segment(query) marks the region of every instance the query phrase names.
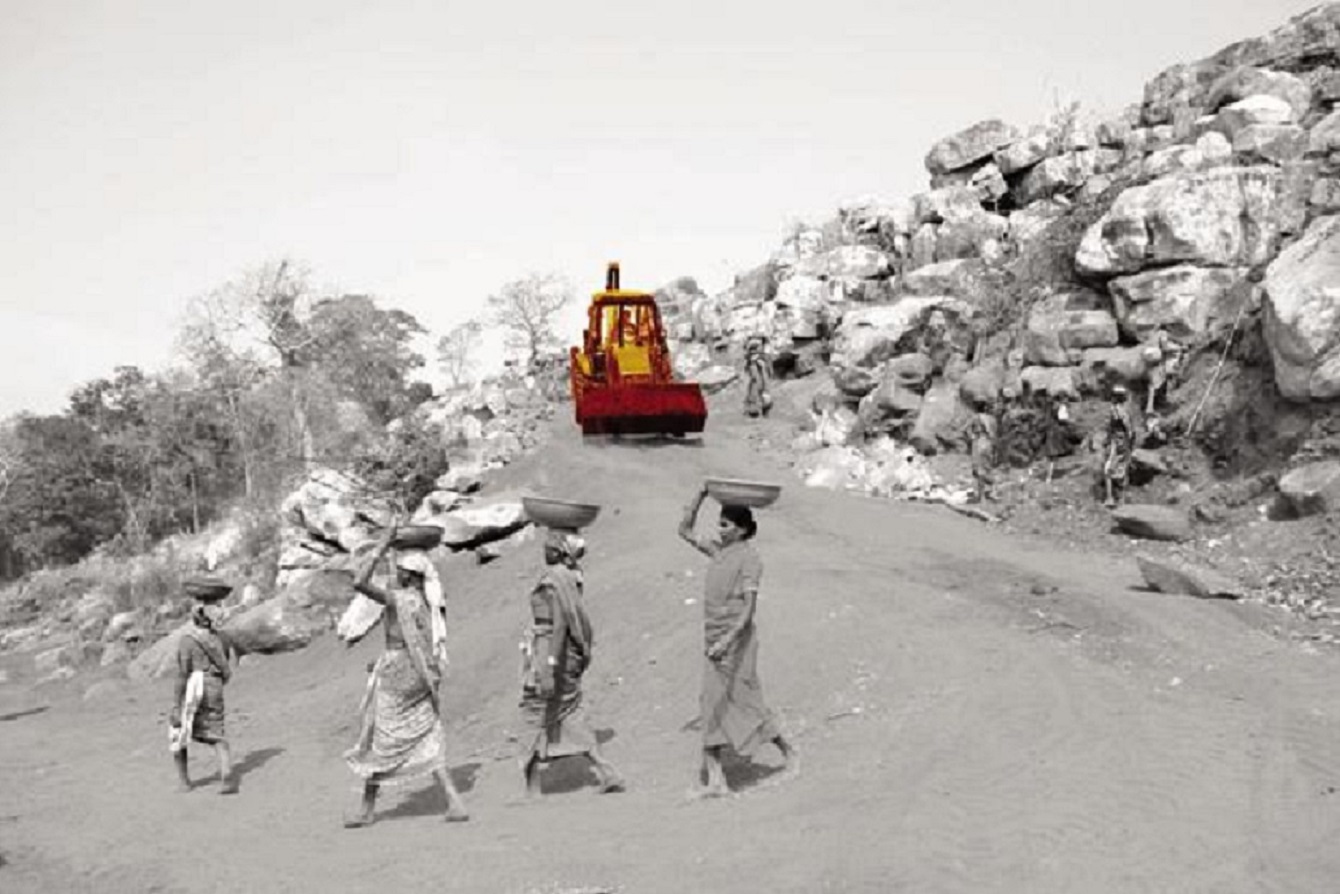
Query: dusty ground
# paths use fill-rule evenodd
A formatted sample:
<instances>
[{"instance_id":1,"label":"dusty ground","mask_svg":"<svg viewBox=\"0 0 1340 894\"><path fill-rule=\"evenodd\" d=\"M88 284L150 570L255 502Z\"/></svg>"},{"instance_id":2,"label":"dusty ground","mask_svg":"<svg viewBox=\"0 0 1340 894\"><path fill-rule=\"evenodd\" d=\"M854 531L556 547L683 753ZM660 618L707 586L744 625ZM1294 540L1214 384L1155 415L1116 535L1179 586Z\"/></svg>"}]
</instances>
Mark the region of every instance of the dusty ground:
<instances>
[{"instance_id":1,"label":"dusty ground","mask_svg":"<svg viewBox=\"0 0 1340 894\"><path fill-rule=\"evenodd\" d=\"M0 690L0 889L6 891L238 892L253 891L671 892L972 891L1030 892L1331 891L1340 872L1340 690L1333 683L1340 655L1270 635L1280 613L1262 607L1144 593L1130 554L1065 547L1072 533L1062 521L1009 532L933 507L804 490L748 438L745 421L720 408L701 443L584 443L564 424L544 451L509 468L496 486L533 487L605 504L589 535L588 598L599 641L589 689L594 719L632 787L626 795L592 795L578 767L555 768L543 804L509 807L520 786L508 734L515 729L516 641L540 558L534 543L485 567L461 566L452 581L453 665L446 694L455 771L474 815L464 826L440 823L441 797L425 786L388 794L374 827L347 832L338 821L357 793L341 761L375 640L347 650L329 636L299 654L246 660L228 691L231 734L244 771L240 796L219 798L209 756L193 753L198 789L176 795L161 722L169 685L110 682L85 699L89 680L32 690L17 672ZM760 550L766 563L760 619L764 689L804 755L801 777L778 785L771 753L731 768L743 795L723 802L685 802L696 764L696 712L703 561L674 537L681 506L705 473L777 479L789 484L780 502L761 514Z\"/></svg>"}]
</instances>

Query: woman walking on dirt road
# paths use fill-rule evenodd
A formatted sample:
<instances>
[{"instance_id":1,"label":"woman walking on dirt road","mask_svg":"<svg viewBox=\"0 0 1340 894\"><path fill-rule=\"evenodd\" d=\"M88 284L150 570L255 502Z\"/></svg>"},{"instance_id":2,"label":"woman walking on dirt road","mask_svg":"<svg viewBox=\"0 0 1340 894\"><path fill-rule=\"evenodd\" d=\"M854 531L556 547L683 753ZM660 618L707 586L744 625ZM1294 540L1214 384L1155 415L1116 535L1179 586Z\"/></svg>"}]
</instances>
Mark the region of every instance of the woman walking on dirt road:
<instances>
[{"instance_id":1,"label":"woman walking on dirt road","mask_svg":"<svg viewBox=\"0 0 1340 894\"><path fill-rule=\"evenodd\" d=\"M364 564L356 580L355 590L384 606L385 649L373 668L362 706L362 723L357 745L345 754L347 764L364 782L360 812L344 819L346 828L364 827L373 821L377 793L382 783L415 779L431 773L435 775L447 798L446 821L468 821L469 814L451 779L446 757L445 736L437 693L446 665L445 603L437 573L424 549L432 545L419 540L397 539L397 530L393 525ZM389 551L391 555L393 586L385 591L371 581L374 569Z\"/></svg>"},{"instance_id":2,"label":"woman walking on dirt road","mask_svg":"<svg viewBox=\"0 0 1340 894\"><path fill-rule=\"evenodd\" d=\"M708 493L705 486L694 495L679 526L679 534L686 542L711 559L705 582L704 611L705 655L699 717L703 739L701 774L705 776L705 785L698 793L705 798L730 794L721 761L726 746L747 757L763 742L771 742L780 751L788 772L796 770L795 752L779 730L774 717L764 701L757 669L758 646L754 618L763 565L751 541L758 529L749 509L743 506L722 505L716 538L699 538L694 530L699 510Z\"/></svg>"},{"instance_id":3,"label":"woman walking on dirt road","mask_svg":"<svg viewBox=\"0 0 1340 894\"><path fill-rule=\"evenodd\" d=\"M583 579L579 562L585 551L583 539L575 532L550 527L544 543L545 573L530 594L532 622L522 643L524 660L521 703L522 717L528 731L521 760L527 798L541 795L539 772L542 763L567 755L585 755L592 762L603 793L622 792L625 784L617 770L604 757L584 711L581 679L591 663L594 643L593 628L582 603Z\"/></svg>"},{"instance_id":4,"label":"woman walking on dirt road","mask_svg":"<svg viewBox=\"0 0 1340 894\"><path fill-rule=\"evenodd\" d=\"M177 673L174 690L174 705L170 717L169 742L178 774L179 791L187 792L192 789L188 769L188 742L192 740L214 746L218 760L221 785L220 794L235 794L239 789L232 772L230 748L226 739L224 688L231 675L232 646L217 630L222 618L219 602L231 592L232 585L213 577L198 577L187 580L184 585L185 593L194 600L190 626L179 640L177 654Z\"/></svg>"}]
</instances>

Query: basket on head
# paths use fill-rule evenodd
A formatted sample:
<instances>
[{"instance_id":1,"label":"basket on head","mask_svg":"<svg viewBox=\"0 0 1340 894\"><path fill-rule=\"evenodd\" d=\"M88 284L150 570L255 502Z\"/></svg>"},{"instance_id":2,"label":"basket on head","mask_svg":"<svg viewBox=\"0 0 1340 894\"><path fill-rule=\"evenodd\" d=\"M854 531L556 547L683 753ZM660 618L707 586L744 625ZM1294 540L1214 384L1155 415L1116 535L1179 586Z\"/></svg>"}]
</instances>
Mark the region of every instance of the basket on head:
<instances>
[{"instance_id":1,"label":"basket on head","mask_svg":"<svg viewBox=\"0 0 1340 894\"><path fill-rule=\"evenodd\" d=\"M408 525L398 528L391 542L392 548L403 549L420 549L425 550L435 548L441 541L444 531L441 526L433 525Z\"/></svg>"},{"instance_id":2,"label":"basket on head","mask_svg":"<svg viewBox=\"0 0 1340 894\"><path fill-rule=\"evenodd\" d=\"M708 478L705 483L709 495L723 505L732 505L756 508L769 506L777 500L781 491L781 485L777 484L736 479L716 478Z\"/></svg>"},{"instance_id":3,"label":"basket on head","mask_svg":"<svg viewBox=\"0 0 1340 894\"><path fill-rule=\"evenodd\" d=\"M233 586L221 578L210 575L198 575L186 579L183 583L183 591L188 597L207 603L216 602L222 600L233 590Z\"/></svg>"},{"instance_id":4,"label":"basket on head","mask_svg":"<svg viewBox=\"0 0 1340 894\"><path fill-rule=\"evenodd\" d=\"M534 523L545 527L569 530L578 530L592 523L599 514L601 507L597 505L557 499L536 497L523 497L522 504L527 517Z\"/></svg>"}]
</instances>

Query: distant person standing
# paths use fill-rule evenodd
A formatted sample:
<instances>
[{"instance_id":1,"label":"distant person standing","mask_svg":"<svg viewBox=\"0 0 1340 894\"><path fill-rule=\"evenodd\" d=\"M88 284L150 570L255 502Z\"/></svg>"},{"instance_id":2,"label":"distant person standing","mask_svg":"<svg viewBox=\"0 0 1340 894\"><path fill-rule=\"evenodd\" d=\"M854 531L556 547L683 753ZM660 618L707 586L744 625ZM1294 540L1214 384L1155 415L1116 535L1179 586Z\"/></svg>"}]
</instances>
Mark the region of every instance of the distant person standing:
<instances>
[{"instance_id":1,"label":"distant person standing","mask_svg":"<svg viewBox=\"0 0 1340 894\"><path fill-rule=\"evenodd\" d=\"M1110 393L1108 418L1104 434L1104 459L1102 468L1105 493L1105 506L1115 506L1123 494L1128 483L1129 469L1134 442L1134 427L1128 404L1129 393L1125 385L1118 383L1112 386Z\"/></svg>"},{"instance_id":2,"label":"distant person standing","mask_svg":"<svg viewBox=\"0 0 1340 894\"><path fill-rule=\"evenodd\" d=\"M704 797L718 797L730 794L721 761L727 745L742 755L750 755L760 744L770 742L779 750L789 773L796 770L795 754L765 702L757 670L758 644L755 617L763 564L752 542L758 528L749 509L742 506L722 505L716 538L698 538L694 529L707 489L703 486L688 505L678 530L681 538L711 559L705 580L704 609L705 656L699 718L702 735L702 773L706 782L698 794Z\"/></svg>"},{"instance_id":3,"label":"distant person standing","mask_svg":"<svg viewBox=\"0 0 1340 894\"><path fill-rule=\"evenodd\" d=\"M1180 370L1185 347L1171 338L1164 328L1160 327L1145 349L1145 358L1148 365L1148 373L1145 414L1153 414L1160 395L1166 401L1168 392Z\"/></svg>"},{"instance_id":4,"label":"distant person standing","mask_svg":"<svg viewBox=\"0 0 1340 894\"><path fill-rule=\"evenodd\" d=\"M220 794L236 794L238 785L232 771L231 753L226 737L224 687L231 677L234 649L218 629L222 620L221 602L232 590L231 584L214 577L194 577L184 583L185 594L192 598L191 623L179 640L173 709L170 716L169 741L178 775L179 791L187 792L192 789L188 768L188 744L191 740L214 746L219 765Z\"/></svg>"},{"instance_id":5,"label":"distant person standing","mask_svg":"<svg viewBox=\"0 0 1340 894\"><path fill-rule=\"evenodd\" d=\"M768 388L769 377L764 349L764 340L759 336L752 336L745 342L745 355L744 366L747 384L744 408L745 414L751 417L766 416L771 407L772 401Z\"/></svg>"},{"instance_id":6,"label":"distant person standing","mask_svg":"<svg viewBox=\"0 0 1340 894\"><path fill-rule=\"evenodd\" d=\"M997 435L997 421L994 415L988 412L982 411L975 414L969 428L971 464L974 487L971 503L981 503L987 500L995 501L993 467L995 463Z\"/></svg>"}]
</instances>

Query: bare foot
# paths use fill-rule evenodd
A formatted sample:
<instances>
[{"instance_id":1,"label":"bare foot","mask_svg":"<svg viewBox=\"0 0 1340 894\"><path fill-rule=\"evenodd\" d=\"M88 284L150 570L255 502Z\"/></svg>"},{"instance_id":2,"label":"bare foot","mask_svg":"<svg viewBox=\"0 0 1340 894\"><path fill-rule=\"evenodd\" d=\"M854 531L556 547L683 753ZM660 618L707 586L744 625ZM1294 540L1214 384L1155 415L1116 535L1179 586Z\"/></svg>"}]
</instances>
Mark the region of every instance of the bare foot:
<instances>
[{"instance_id":1,"label":"bare foot","mask_svg":"<svg viewBox=\"0 0 1340 894\"><path fill-rule=\"evenodd\" d=\"M229 779L222 783L219 793L221 795L230 795L237 794L239 790L238 782L234 779Z\"/></svg>"},{"instance_id":2,"label":"bare foot","mask_svg":"<svg viewBox=\"0 0 1340 894\"><path fill-rule=\"evenodd\" d=\"M178 793L190 793L193 789L192 784L188 781L179 781L175 790Z\"/></svg>"},{"instance_id":3,"label":"bare foot","mask_svg":"<svg viewBox=\"0 0 1340 894\"><path fill-rule=\"evenodd\" d=\"M724 785L704 785L689 790L685 800L694 801L729 798L734 797L734 793Z\"/></svg>"},{"instance_id":4,"label":"bare foot","mask_svg":"<svg viewBox=\"0 0 1340 894\"><path fill-rule=\"evenodd\" d=\"M365 827L373 823L373 815L370 811L361 813L346 815L343 821L343 827L351 829Z\"/></svg>"},{"instance_id":5,"label":"bare foot","mask_svg":"<svg viewBox=\"0 0 1340 894\"><path fill-rule=\"evenodd\" d=\"M469 813L465 810L461 808L450 808L444 815L444 821L449 823L458 822L467 822L470 818Z\"/></svg>"}]
</instances>

